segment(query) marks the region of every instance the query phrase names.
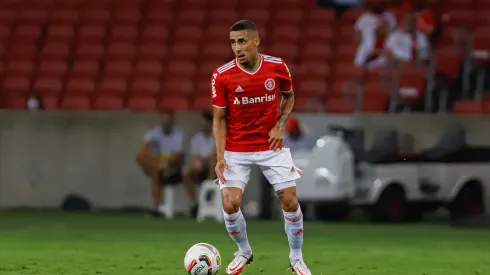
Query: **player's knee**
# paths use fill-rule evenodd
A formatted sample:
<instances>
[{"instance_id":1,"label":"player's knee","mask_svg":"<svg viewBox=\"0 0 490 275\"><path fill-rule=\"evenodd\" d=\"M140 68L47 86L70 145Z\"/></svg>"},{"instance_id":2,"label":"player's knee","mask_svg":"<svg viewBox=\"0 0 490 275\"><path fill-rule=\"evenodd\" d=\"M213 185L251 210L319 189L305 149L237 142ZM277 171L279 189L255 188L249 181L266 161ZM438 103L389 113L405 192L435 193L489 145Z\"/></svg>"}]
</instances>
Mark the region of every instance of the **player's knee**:
<instances>
[{"instance_id":1,"label":"player's knee","mask_svg":"<svg viewBox=\"0 0 490 275\"><path fill-rule=\"evenodd\" d=\"M241 202L241 200L240 196L233 194L233 192L223 192L222 195L223 210L228 214L232 214L238 212L240 208Z\"/></svg>"},{"instance_id":2,"label":"player's knee","mask_svg":"<svg viewBox=\"0 0 490 275\"><path fill-rule=\"evenodd\" d=\"M282 201L282 207L285 212L293 212L297 211L299 207L299 203L297 199L295 198L289 198L291 199L286 199Z\"/></svg>"}]
</instances>

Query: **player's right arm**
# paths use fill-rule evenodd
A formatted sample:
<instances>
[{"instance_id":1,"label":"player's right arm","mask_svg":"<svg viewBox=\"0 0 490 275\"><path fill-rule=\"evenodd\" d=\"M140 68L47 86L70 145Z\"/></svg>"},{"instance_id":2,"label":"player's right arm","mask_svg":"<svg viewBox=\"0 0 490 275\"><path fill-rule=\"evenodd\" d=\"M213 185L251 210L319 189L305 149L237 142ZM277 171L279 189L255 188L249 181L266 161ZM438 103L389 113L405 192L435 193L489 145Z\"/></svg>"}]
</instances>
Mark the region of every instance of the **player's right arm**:
<instances>
[{"instance_id":1,"label":"player's right arm","mask_svg":"<svg viewBox=\"0 0 490 275\"><path fill-rule=\"evenodd\" d=\"M215 140L216 148L216 154L217 160L216 171L218 179L223 183L225 182L223 175L224 168L226 168L226 163L224 159L224 155L226 139L227 125L227 121L226 117L227 113L227 98L226 91L223 78L218 71L215 71L212 76L211 81L211 101L213 108L213 135Z\"/></svg>"}]
</instances>

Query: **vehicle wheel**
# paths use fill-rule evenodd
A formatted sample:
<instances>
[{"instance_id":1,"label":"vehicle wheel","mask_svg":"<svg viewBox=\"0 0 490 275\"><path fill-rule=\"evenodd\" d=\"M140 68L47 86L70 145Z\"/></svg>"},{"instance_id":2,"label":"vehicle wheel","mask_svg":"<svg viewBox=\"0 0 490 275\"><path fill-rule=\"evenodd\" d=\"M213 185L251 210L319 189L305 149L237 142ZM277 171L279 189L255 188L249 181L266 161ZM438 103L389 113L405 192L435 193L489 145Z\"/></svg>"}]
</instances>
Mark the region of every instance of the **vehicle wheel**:
<instances>
[{"instance_id":1,"label":"vehicle wheel","mask_svg":"<svg viewBox=\"0 0 490 275\"><path fill-rule=\"evenodd\" d=\"M350 208L348 204L343 202L337 203L319 203L315 204L315 215L318 220L325 221L343 221L347 219L350 212Z\"/></svg>"},{"instance_id":2,"label":"vehicle wheel","mask_svg":"<svg viewBox=\"0 0 490 275\"><path fill-rule=\"evenodd\" d=\"M484 201L483 190L480 183L476 182L472 182L467 184L462 188L457 196L452 203L450 207L451 215L454 220L475 217L483 215L485 210Z\"/></svg>"},{"instance_id":3,"label":"vehicle wheel","mask_svg":"<svg viewBox=\"0 0 490 275\"><path fill-rule=\"evenodd\" d=\"M381 195L376 203L371 210L371 217L372 221L377 222L386 222L393 223L400 222L404 221L407 213L407 204L404 191L402 187L398 185L393 185L386 188Z\"/></svg>"}]
</instances>

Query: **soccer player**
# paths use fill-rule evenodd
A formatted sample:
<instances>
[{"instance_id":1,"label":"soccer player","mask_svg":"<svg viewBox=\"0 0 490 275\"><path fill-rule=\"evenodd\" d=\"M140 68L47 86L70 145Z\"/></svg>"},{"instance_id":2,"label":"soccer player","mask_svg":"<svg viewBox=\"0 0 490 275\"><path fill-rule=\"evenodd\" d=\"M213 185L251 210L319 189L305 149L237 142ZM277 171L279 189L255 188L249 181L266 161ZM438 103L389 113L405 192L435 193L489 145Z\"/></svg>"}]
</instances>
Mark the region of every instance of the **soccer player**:
<instances>
[{"instance_id":1,"label":"soccer player","mask_svg":"<svg viewBox=\"0 0 490 275\"><path fill-rule=\"evenodd\" d=\"M239 250L234 254L234 258L225 271L227 275L241 274L245 266L253 261L253 253L247 237L246 222L240 208L244 189L249 180L252 165L257 165L274 188L281 202L285 221L285 229L290 247L290 268L298 275L311 275L310 271L303 261L302 253L303 235L303 216L297 200L295 180L300 177L299 170L294 166L290 151L283 146L284 127L295 103L290 72L282 59L258 53L260 39L256 25L252 21L242 20L232 25L229 32L230 44L236 58L215 70L211 79L211 99L213 107L213 130L216 146L217 157L216 172L221 191L226 229L231 237L237 244ZM278 91L283 96L278 110Z\"/></svg>"}]
</instances>

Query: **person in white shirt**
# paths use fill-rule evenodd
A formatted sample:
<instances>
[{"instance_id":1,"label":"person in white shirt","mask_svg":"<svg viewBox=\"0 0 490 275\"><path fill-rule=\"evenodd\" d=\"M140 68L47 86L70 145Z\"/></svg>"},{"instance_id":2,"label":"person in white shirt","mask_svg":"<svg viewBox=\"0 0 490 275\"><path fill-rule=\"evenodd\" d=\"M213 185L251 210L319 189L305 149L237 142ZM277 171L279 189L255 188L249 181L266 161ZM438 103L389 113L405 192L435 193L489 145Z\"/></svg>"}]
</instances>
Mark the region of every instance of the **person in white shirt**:
<instances>
[{"instance_id":1,"label":"person in white shirt","mask_svg":"<svg viewBox=\"0 0 490 275\"><path fill-rule=\"evenodd\" d=\"M197 204L196 185L207 179L213 179L216 177L214 167L216 160L216 155L214 138L212 132L212 123L213 119L212 114L207 112L202 115L204 122L204 128L199 132L194 135L191 139L191 145L190 160L187 166L183 170L183 180L188 192L189 196L193 203L191 213L194 218L197 214Z\"/></svg>"},{"instance_id":2,"label":"person in white shirt","mask_svg":"<svg viewBox=\"0 0 490 275\"><path fill-rule=\"evenodd\" d=\"M358 47L356 53L354 61L354 66L361 68L365 68L368 63L381 53L383 46L385 37L393 30L396 28L397 24L395 17L391 11L385 11L380 7L373 7L358 18L354 26L355 34L354 39Z\"/></svg>"},{"instance_id":3,"label":"person in white shirt","mask_svg":"<svg viewBox=\"0 0 490 275\"><path fill-rule=\"evenodd\" d=\"M291 152L303 150L312 150L316 143L317 139L313 136L305 132L302 128L300 124L298 119L294 117L290 117L287 122L285 129L284 141L284 145L291 150Z\"/></svg>"},{"instance_id":4,"label":"person in white shirt","mask_svg":"<svg viewBox=\"0 0 490 275\"><path fill-rule=\"evenodd\" d=\"M162 200L163 186L167 184L175 185L182 182L182 163L183 153L184 133L174 125L174 116L173 112L167 111L161 111L161 117L162 121L160 125L150 130L144 137L144 142L140 147L135 158L147 175L152 178L152 207L149 213L154 216L161 216L159 208L162 206Z\"/></svg>"},{"instance_id":5,"label":"person in white shirt","mask_svg":"<svg viewBox=\"0 0 490 275\"><path fill-rule=\"evenodd\" d=\"M388 56L397 62L401 62L424 61L428 60L430 53L430 44L426 35L416 30L416 20L415 15L407 12L404 16L404 24L403 29L401 28L391 33L388 37L385 44L385 50Z\"/></svg>"}]
</instances>

